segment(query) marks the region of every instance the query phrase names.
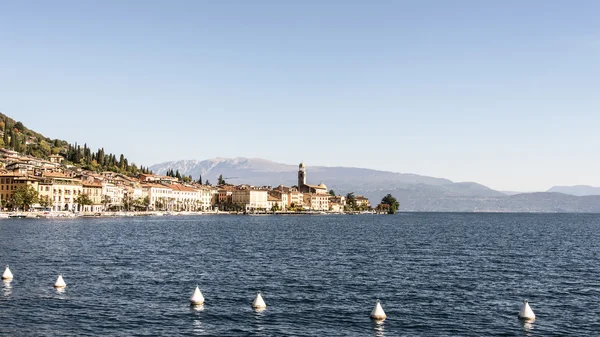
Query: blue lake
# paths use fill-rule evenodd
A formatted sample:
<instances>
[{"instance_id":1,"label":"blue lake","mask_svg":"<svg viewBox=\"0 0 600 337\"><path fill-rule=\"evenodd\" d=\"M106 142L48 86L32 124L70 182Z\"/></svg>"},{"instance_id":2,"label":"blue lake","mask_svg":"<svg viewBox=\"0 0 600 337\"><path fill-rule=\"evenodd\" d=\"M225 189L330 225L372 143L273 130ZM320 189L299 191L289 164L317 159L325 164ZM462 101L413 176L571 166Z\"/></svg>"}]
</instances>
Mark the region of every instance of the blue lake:
<instances>
[{"instance_id":1,"label":"blue lake","mask_svg":"<svg viewBox=\"0 0 600 337\"><path fill-rule=\"evenodd\" d=\"M566 214L489 214L403 213L392 216L359 215L295 216L215 216L104 218L50 220L10 219L0 220L0 273L8 263L15 277L12 282L0 286L0 335L76 336L95 335L298 336L589 336L600 335L600 215ZM537 316L535 323L523 324L516 317L523 299L528 299ZM388 317L383 324L375 324L368 318L376 299L380 299ZM197 283L207 299L202 311L189 306L189 298ZM261 291L268 307L263 313L254 312L250 305L257 291ZM52 287L60 272L68 287L61 294Z\"/></svg>"}]
</instances>

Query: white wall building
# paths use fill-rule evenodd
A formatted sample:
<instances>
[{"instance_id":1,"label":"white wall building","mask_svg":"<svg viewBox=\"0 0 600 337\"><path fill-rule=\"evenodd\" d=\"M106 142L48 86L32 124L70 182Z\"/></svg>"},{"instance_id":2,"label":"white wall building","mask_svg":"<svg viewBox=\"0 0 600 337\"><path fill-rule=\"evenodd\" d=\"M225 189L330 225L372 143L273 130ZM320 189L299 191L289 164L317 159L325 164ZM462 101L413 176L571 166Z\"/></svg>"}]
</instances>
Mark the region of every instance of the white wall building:
<instances>
[{"instance_id":1,"label":"white wall building","mask_svg":"<svg viewBox=\"0 0 600 337\"><path fill-rule=\"evenodd\" d=\"M270 209L268 203L268 191L261 189L255 189L250 188L246 189L242 189L234 190L232 194L232 202L235 204L242 205L246 211L263 210Z\"/></svg>"}]
</instances>

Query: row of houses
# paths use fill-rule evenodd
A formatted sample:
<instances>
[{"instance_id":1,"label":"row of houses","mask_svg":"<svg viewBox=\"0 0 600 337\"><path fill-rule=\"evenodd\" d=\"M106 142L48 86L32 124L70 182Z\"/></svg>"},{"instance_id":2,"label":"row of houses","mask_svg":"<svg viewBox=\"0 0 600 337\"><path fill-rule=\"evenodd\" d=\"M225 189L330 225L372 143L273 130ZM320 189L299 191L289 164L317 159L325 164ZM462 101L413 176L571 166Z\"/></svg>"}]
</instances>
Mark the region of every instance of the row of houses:
<instances>
[{"instance_id":1,"label":"row of houses","mask_svg":"<svg viewBox=\"0 0 600 337\"><path fill-rule=\"evenodd\" d=\"M150 174L141 174L135 178L111 172L96 173L62 165L62 156L55 156L48 161L27 157L16 157L13 152L8 154L0 150L0 161L4 167L0 169L0 201L3 207L10 205L13 192L21 185L29 185L38 192L40 202L32 206L36 208L57 211L100 212L110 210L210 211L218 210L251 212L256 211L286 210L343 211L347 200L342 196L333 196L328 193L325 184L307 186L305 168L301 163L298 186L278 186L274 188L269 186L233 185L212 186L195 184L185 184L173 177ZM356 203L370 207L368 199L357 195Z\"/></svg>"}]
</instances>

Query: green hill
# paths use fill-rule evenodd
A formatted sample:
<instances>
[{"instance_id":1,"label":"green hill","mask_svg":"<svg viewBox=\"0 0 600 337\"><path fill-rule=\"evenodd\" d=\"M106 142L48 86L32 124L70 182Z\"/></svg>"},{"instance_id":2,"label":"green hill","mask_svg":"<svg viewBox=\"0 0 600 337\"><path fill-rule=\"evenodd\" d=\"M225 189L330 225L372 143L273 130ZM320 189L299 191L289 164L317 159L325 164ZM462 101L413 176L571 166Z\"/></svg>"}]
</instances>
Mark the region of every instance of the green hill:
<instances>
[{"instance_id":1,"label":"green hill","mask_svg":"<svg viewBox=\"0 0 600 337\"><path fill-rule=\"evenodd\" d=\"M89 170L98 172L105 171L111 171L131 175L151 172L146 168L129 162L126 157L122 154L118 157L114 154L105 152L103 148L92 151L85 143L82 147L76 143L72 144L64 140L56 139L51 139L41 134L29 129L20 122L0 113L0 132L2 136L0 139L0 148L5 148L38 158L44 159L48 159L50 155L58 154L65 158L64 164L69 164Z\"/></svg>"}]
</instances>

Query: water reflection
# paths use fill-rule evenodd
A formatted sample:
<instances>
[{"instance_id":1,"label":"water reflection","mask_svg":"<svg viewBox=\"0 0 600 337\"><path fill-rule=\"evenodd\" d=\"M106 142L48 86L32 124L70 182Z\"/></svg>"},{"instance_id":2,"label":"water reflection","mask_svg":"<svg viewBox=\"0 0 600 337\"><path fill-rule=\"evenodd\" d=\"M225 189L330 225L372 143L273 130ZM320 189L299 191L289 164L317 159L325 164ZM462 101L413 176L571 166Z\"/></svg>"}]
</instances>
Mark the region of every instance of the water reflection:
<instances>
[{"instance_id":1,"label":"water reflection","mask_svg":"<svg viewBox=\"0 0 600 337\"><path fill-rule=\"evenodd\" d=\"M9 280L2 280L4 287L3 291L4 295L5 296L7 297L11 295L12 291L11 281Z\"/></svg>"},{"instance_id":2,"label":"water reflection","mask_svg":"<svg viewBox=\"0 0 600 337\"><path fill-rule=\"evenodd\" d=\"M199 304L197 305L192 305L190 306L192 310L197 311L195 312L199 312L204 311L205 307L204 309L204 304Z\"/></svg>"},{"instance_id":3,"label":"water reflection","mask_svg":"<svg viewBox=\"0 0 600 337\"><path fill-rule=\"evenodd\" d=\"M65 293L66 288L55 288L57 293L61 294Z\"/></svg>"},{"instance_id":4,"label":"water reflection","mask_svg":"<svg viewBox=\"0 0 600 337\"><path fill-rule=\"evenodd\" d=\"M523 327L524 333L525 331L525 336L531 336L531 333L534 328L533 321L526 321L521 320L521 323Z\"/></svg>"},{"instance_id":5,"label":"water reflection","mask_svg":"<svg viewBox=\"0 0 600 337\"><path fill-rule=\"evenodd\" d=\"M258 336L262 336L265 331L265 324L264 320L263 320L265 316L264 312L267 308L263 308L261 309L254 309L255 313L254 318L255 318L252 325L254 328L254 334Z\"/></svg>"},{"instance_id":6,"label":"water reflection","mask_svg":"<svg viewBox=\"0 0 600 337\"><path fill-rule=\"evenodd\" d=\"M382 320L372 320L372 324L374 333L374 336L382 337L385 336L384 331L384 321Z\"/></svg>"},{"instance_id":7,"label":"water reflection","mask_svg":"<svg viewBox=\"0 0 600 337\"><path fill-rule=\"evenodd\" d=\"M193 322L194 328L193 326L193 331L197 333L204 333L205 331L205 330L202 325L202 322L199 320L194 320Z\"/></svg>"}]
</instances>

